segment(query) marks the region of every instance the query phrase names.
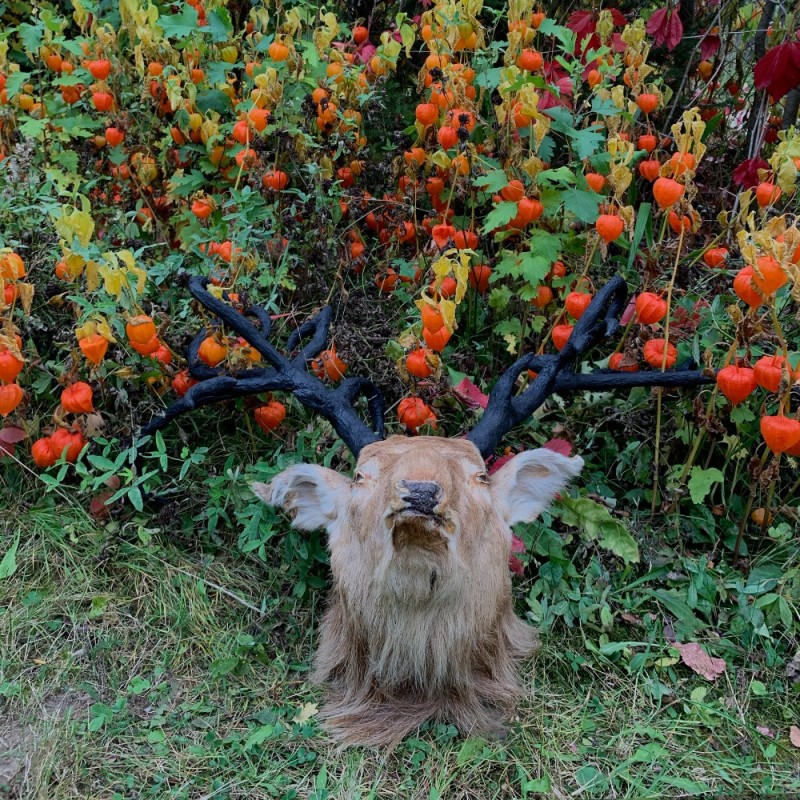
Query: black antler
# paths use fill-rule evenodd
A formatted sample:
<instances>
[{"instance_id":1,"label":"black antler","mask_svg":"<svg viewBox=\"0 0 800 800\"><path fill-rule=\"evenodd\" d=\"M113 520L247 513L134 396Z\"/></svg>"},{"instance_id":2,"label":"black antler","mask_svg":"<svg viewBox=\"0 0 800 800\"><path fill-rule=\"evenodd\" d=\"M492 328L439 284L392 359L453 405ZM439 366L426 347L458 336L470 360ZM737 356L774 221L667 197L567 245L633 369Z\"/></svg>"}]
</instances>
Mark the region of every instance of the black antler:
<instances>
[{"instance_id":1,"label":"black antler","mask_svg":"<svg viewBox=\"0 0 800 800\"><path fill-rule=\"evenodd\" d=\"M576 324L568 341L562 350L556 355L527 354L518 359L499 379L490 394L488 404L483 416L467 438L475 444L486 459L493 453L503 436L530 416L551 394L569 391L621 389L648 386L676 387L683 386L696 386L715 382L713 378L692 369L693 363L681 365L670 371L622 372L611 370L599 370L589 374L575 373L574 368L578 359L603 339L614 335L620 328L620 317L626 306L627 288L623 279L616 275L599 291ZM522 394L513 396L516 380L526 370L533 370L539 374Z\"/></svg>"},{"instance_id":2,"label":"black antler","mask_svg":"<svg viewBox=\"0 0 800 800\"><path fill-rule=\"evenodd\" d=\"M307 363L322 351L326 345L332 313L330 307L326 307L314 318L305 322L290 335L286 350L290 352L299 347L302 337L311 337L294 358L288 358L277 350L268 340L271 329L271 318L263 306L247 305L241 314L232 306L207 291L208 278L195 276L189 279L189 291L199 302L257 350L270 367L248 369L232 374L207 366L200 361L198 355L201 343L208 333L205 329L197 334L188 349L189 372L201 382L189 389L183 397L159 414L141 430L141 435L151 434L182 414L217 401L278 390L290 391L305 405L329 420L340 437L356 456L365 445L382 439L384 435L384 402L380 391L367 379L355 377L343 379L337 388L329 389L307 371ZM359 395L366 396L372 427L367 426L356 413L353 404ZM260 327L256 326L248 317L254 318Z\"/></svg>"}]
</instances>

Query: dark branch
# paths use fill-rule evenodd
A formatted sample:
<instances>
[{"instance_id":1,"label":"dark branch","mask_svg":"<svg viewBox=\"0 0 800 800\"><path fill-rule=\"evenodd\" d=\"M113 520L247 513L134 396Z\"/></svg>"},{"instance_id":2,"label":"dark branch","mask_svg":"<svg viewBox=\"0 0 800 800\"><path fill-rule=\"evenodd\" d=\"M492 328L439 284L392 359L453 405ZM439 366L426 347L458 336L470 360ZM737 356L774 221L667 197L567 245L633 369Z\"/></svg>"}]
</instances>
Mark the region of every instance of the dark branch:
<instances>
[{"instance_id":1,"label":"dark branch","mask_svg":"<svg viewBox=\"0 0 800 800\"><path fill-rule=\"evenodd\" d=\"M681 386L696 386L714 382L713 378L682 366L670 371L623 372L611 370L601 370L588 374L576 373L575 368L579 360L602 340L616 334L620 328L619 318L625 309L627 300L627 289L622 278L616 275L600 290L575 326L567 343L557 355L526 354L513 363L498 380L491 392L484 415L467 437L476 445L485 458L492 454L505 434L531 416L551 394L572 391L625 389L644 386L676 387ZM522 394L514 395L517 379L526 370L536 371L537 376Z\"/></svg>"},{"instance_id":2,"label":"dark branch","mask_svg":"<svg viewBox=\"0 0 800 800\"><path fill-rule=\"evenodd\" d=\"M307 371L307 362L323 349L327 340L332 313L327 307L314 319L306 322L292 334L289 340L289 350L296 349L303 337L313 333L311 339L292 360L278 351L267 339L272 324L268 313L259 305L247 305L241 314L232 306L207 291L207 279L195 276L189 280L189 291L200 303L257 350L268 363L270 367L249 369L233 374L203 364L198 355L201 342L209 334L205 329L196 335L188 348L189 372L201 381L187 391L186 395L159 414L141 430L141 435L148 435L163 427L178 416L211 403L271 391L289 391L303 404L329 420L339 436L356 456L365 445L384 438L384 402L380 391L368 380L361 378L347 378L337 389L330 389ZM362 421L352 406L360 395L366 398L372 424L371 428ZM253 317L260 326L256 326L248 317Z\"/></svg>"}]
</instances>

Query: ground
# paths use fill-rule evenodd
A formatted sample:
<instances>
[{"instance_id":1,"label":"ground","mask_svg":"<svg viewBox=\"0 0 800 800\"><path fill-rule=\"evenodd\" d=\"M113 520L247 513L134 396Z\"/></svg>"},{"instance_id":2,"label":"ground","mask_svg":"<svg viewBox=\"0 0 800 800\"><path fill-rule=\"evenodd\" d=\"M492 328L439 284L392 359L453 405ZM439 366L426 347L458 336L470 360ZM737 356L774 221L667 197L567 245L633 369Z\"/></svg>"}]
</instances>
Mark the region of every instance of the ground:
<instances>
[{"instance_id":1,"label":"ground","mask_svg":"<svg viewBox=\"0 0 800 800\"><path fill-rule=\"evenodd\" d=\"M285 591L280 574L230 547L210 555L171 537L168 528L100 525L65 496L39 498L32 507L24 497L0 523L0 557L18 541L15 570L0 581L0 798L205 798L334 798L473 799L532 797L790 797L800 790L800 771L793 754L756 727L784 727L793 712L774 698L754 698L747 676L731 669L712 686L689 674L672 687L672 694L656 701L625 669L590 651L578 629L555 628L523 671L530 698L521 705L505 742L464 739L448 726L429 726L391 752L334 749L316 723L315 714L322 695L305 681L324 593L317 590L298 600Z\"/></svg>"}]
</instances>

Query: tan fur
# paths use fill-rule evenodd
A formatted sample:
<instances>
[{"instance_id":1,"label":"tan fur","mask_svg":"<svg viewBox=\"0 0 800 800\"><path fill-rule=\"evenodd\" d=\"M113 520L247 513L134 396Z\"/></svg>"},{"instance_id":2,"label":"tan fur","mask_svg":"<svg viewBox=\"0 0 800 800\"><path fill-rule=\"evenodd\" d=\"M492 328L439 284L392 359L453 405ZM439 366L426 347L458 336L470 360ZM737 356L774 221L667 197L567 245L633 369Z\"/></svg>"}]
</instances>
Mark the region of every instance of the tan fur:
<instances>
[{"instance_id":1,"label":"tan fur","mask_svg":"<svg viewBox=\"0 0 800 800\"><path fill-rule=\"evenodd\" d=\"M327 728L344 745L394 745L430 717L453 723L465 734L502 735L502 723L521 694L516 668L536 644L534 630L514 615L508 562L512 537L508 521L516 474L487 485L483 460L471 442L428 437L393 437L363 448L352 485L332 471L305 465L282 472L269 487L253 487L264 499L294 511L298 528L325 524L328 531L333 585L321 629L321 640L315 656L313 678L328 689L328 700L321 714ZM443 489L436 519L414 516L390 516L403 507L396 487L400 480L435 481ZM576 474L583 462L550 454L569 474Z\"/></svg>"}]
</instances>

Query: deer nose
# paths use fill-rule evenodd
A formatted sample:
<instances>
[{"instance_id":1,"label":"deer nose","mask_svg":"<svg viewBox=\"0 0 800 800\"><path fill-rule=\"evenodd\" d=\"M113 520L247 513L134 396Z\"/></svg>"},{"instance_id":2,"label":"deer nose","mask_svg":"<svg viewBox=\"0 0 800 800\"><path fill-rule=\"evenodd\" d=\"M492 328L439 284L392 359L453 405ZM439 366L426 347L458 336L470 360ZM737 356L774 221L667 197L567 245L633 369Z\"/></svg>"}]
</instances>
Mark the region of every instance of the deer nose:
<instances>
[{"instance_id":1,"label":"deer nose","mask_svg":"<svg viewBox=\"0 0 800 800\"><path fill-rule=\"evenodd\" d=\"M442 490L438 483L427 481L410 481L402 480L396 485L401 497L409 508L424 514L434 514L434 509L441 499Z\"/></svg>"}]
</instances>

